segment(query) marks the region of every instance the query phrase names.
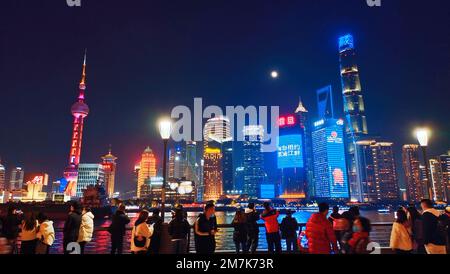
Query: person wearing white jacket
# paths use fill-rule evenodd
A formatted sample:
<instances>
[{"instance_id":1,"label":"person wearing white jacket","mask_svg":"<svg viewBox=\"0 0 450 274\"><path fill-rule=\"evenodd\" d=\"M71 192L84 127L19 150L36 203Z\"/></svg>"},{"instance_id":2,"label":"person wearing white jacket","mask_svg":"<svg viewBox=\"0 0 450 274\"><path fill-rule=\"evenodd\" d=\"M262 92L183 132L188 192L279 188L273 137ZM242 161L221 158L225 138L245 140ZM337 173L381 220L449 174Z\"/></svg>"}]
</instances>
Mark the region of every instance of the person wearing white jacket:
<instances>
[{"instance_id":1,"label":"person wearing white jacket","mask_svg":"<svg viewBox=\"0 0 450 274\"><path fill-rule=\"evenodd\" d=\"M55 233L52 221L48 220L47 216L43 213L39 213L37 218L38 220L39 226L38 230L37 235L38 242L36 248L36 254L49 254L49 249L52 245L55 239Z\"/></svg>"},{"instance_id":2,"label":"person wearing white jacket","mask_svg":"<svg viewBox=\"0 0 450 274\"><path fill-rule=\"evenodd\" d=\"M147 220L149 216L149 212L145 210L140 212L139 216L134 225L132 230L131 239L131 253L136 254L146 254L150 245L151 237L153 234L153 226L147 224Z\"/></svg>"},{"instance_id":3,"label":"person wearing white jacket","mask_svg":"<svg viewBox=\"0 0 450 274\"><path fill-rule=\"evenodd\" d=\"M91 211L92 210L88 207L83 207L83 211L82 212L80 230L79 228L78 242L80 246L80 254L84 254L84 251L86 244L92 240L92 236L94 231L94 216Z\"/></svg>"},{"instance_id":4,"label":"person wearing white jacket","mask_svg":"<svg viewBox=\"0 0 450 274\"><path fill-rule=\"evenodd\" d=\"M411 235L412 231L408 226L408 221L406 212L402 209L397 210L397 216L396 220L393 224L390 240L390 248L398 254L410 254L413 249L413 243Z\"/></svg>"}]
</instances>

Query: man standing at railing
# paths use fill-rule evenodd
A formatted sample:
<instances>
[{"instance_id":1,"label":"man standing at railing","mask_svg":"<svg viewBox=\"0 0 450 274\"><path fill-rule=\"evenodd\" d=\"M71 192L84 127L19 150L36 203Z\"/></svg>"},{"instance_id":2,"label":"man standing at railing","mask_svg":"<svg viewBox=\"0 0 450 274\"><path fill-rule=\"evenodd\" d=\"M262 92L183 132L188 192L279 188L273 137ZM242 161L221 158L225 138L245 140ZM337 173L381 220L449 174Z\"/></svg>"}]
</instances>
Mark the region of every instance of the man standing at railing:
<instances>
[{"instance_id":1,"label":"man standing at railing","mask_svg":"<svg viewBox=\"0 0 450 274\"><path fill-rule=\"evenodd\" d=\"M257 221L261 219L259 214L255 209L255 204L253 203L249 203L248 208L245 210L247 226L248 236L247 234L248 240L246 246L246 250L247 254L250 250L253 255L255 253L258 245L259 235L259 227Z\"/></svg>"},{"instance_id":2,"label":"man standing at railing","mask_svg":"<svg viewBox=\"0 0 450 274\"><path fill-rule=\"evenodd\" d=\"M123 241L126 234L126 227L130 222L129 218L125 212L126 208L124 204L120 204L113 216L111 224L108 229L108 230L111 235L111 254L122 254L123 250Z\"/></svg>"},{"instance_id":3,"label":"man standing at railing","mask_svg":"<svg viewBox=\"0 0 450 274\"><path fill-rule=\"evenodd\" d=\"M265 209L260 217L265 221L266 235L269 253L274 253L274 249L276 253L281 253L281 240L278 221L279 212L270 206L270 203L266 202L263 205Z\"/></svg>"},{"instance_id":4,"label":"man standing at railing","mask_svg":"<svg viewBox=\"0 0 450 274\"><path fill-rule=\"evenodd\" d=\"M215 207L213 203L207 203L204 208L204 212L199 215L196 221L194 226L195 234L195 246L197 254L213 254L215 250L215 235L217 230L217 226L216 221L214 216L215 212Z\"/></svg>"},{"instance_id":5,"label":"man standing at railing","mask_svg":"<svg viewBox=\"0 0 450 274\"><path fill-rule=\"evenodd\" d=\"M421 206L423 210L422 219L423 217L423 225L425 249L428 254L446 254L446 250L445 233L444 229L439 224L439 218L440 214L433 206L433 202L428 199L423 199L421 202Z\"/></svg>"}]
</instances>

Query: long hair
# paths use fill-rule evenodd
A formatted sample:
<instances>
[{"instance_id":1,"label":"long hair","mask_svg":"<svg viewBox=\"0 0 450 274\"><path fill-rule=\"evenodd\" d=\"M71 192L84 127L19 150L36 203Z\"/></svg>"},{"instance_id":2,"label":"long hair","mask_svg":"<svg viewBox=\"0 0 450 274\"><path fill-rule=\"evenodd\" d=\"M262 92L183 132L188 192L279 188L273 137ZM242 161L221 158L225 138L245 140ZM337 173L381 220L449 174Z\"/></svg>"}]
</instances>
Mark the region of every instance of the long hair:
<instances>
[{"instance_id":1,"label":"long hair","mask_svg":"<svg viewBox=\"0 0 450 274\"><path fill-rule=\"evenodd\" d=\"M371 228L372 229L370 220L367 218L363 217L359 216L361 217L358 217L359 222L360 221L363 231L369 233L371 232Z\"/></svg>"},{"instance_id":2,"label":"long hair","mask_svg":"<svg viewBox=\"0 0 450 274\"><path fill-rule=\"evenodd\" d=\"M413 222L416 220L420 220L422 217L418 210L413 206L411 206L407 208L408 213L409 212L411 219L412 223Z\"/></svg>"},{"instance_id":3,"label":"long hair","mask_svg":"<svg viewBox=\"0 0 450 274\"><path fill-rule=\"evenodd\" d=\"M24 221L24 226L25 230L31 231L32 230L36 228L36 218L34 213L32 212L27 212Z\"/></svg>"},{"instance_id":4,"label":"long hair","mask_svg":"<svg viewBox=\"0 0 450 274\"><path fill-rule=\"evenodd\" d=\"M135 223L135 226L137 226L142 223L146 222L149 216L149 212L146 210L142 210L139 214L138 218Z\"/></svg>"},{"instance_id":5,"label":"long hair","mask_svg":"<svg viewBox=\"0 0 450 274\"><path fill-rule=\"evenodd\" d=\"M403 223L407 222L407 216L406 212L402 209L398 209L396 213L397 213L396 216L397 214L396 222L398 223L405 224Z\"/></svg>"},{"instance_id":6,"label":"long hair","mask_svg":"<svg viewBox=\"0 0 450 274\"><path fill-rule=\"evenodd\" d=\"M244 213L240 210L238 210L235 215L232 222L235 223L244 223L246 220Z\"/></svg>"},{"instance_id":7,"label":"long hair","mask_svg":"<svg viewBox=\"0 0 450 274\"><path fill-rule=\"evenodd\" d=\"M177 209L175 210L174 219L175 219L179 221L183 220L184 218L184 211L181 209Z\"/></svg>"}]
</instances>

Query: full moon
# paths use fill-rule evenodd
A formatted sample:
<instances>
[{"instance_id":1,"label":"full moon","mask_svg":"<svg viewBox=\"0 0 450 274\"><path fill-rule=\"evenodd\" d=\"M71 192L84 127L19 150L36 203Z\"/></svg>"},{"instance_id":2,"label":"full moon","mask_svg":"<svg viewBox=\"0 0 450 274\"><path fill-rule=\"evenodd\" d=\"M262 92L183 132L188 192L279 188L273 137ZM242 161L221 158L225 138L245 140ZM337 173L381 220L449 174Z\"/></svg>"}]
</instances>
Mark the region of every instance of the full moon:
<instances>
[{"instance_id":1,"label":"full moon","mask_svg":"<svg viewBox=\"0 0 450 274\"><path fill-rule=\"evenodd\" d=\"M271 73L271 77L275 79L276 77L277 79L279 75L277 71L272 71Z\"/></svg>"}]
</instances>

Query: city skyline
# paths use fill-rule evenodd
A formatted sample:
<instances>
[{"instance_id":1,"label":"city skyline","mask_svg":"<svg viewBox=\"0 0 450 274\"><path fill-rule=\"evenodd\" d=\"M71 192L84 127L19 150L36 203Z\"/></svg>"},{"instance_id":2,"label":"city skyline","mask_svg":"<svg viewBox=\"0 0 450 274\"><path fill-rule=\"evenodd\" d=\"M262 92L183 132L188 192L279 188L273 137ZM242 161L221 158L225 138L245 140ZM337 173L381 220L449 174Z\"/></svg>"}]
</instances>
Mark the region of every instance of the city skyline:
<instances>
[{"instance_id":1,"label":"city skyline","mask_svg":"<svg viewBox=\"0 0 450 274\"><path fill-rule=\"evenodd\" d=\"M435 130L430 143L430 157L445 154L450 147L449 136L450 126L446 118L445 102L449 100L447 90L450 85L443 61L448 60L448 50L439 48L444 38L438 36L440 30L446 31L436 21L426 23L433 27L429 34L430 45L417 44L423 39L408 32L399 35L400 25L397 29L369 32L373 29L360 17L335 28L337 14L330 17L327 26L317 26L324 30L322 34L312 33L303 30L269 31L271 37L281 41L272 46L269 41L254 54L248 47L256 43L244 38L252 29L245 29L233 36L227 32L225 36L231 41L243 44L243 49L235 49L231 52L247 56L243 61L230 62L219 56L227 51L222 46L200 55L197 43L184 41L200 60L200 64L192 65L193 72L183 75L194 57L184 57L181 67L175 65L176 59L160 59L155 62L152 58L162 52L162 44L138 47L145 52L142 62L129 50L113 53L113 49L102 51L100 45L95 45L94 31L82 35L81 26L73 29L81 41L69 46L70 39L66 33L56 37L65 38L58 44L64 51L55 46L31 48L21 44L26 38L13 42L16 33L7 30L0 74L11 80L5 82L4 106L0 110L3 117L7 117L1 130L0 155L7 171L16 166L24 167L25 171L49 172L52 181L60 177L67 161L67 147L70 137L71 118L68 109L76 93L76 82L79 75L80 59L86 46L89 50L88 102L93 109L86 123L81 163L97 163L110 143L118 158L116 178L118 191L133 190L133 166L147 144L154 150L159 165L162 157L162 145L155 125L157 117L169 113L172 107L183 104L190 106L194 96L201 95L208 104L251 105L280 105L282 112L292 112L296 105L289 102L301 95L308 110L314 109L315 89L331 83L335 92L337 117L343 116L336 39L349 31L354 34L370 131L394 142L398 167L402 145L416 142L412 132L415 126L428 125ZM400 56L418 53L420 46L430 49L441 49L429 54L430 61L418 58L415 70L395 63L401 58L395 58L396 49L404 49ZM201 67L216 53L221 70L217 73L206 72ZM128 30L136 42L129 45L139 45L140 35L132 31L132 26L119 34L125 36ZM161 78L161 72L170 73L176 81L165 77L154 82L147 80L153 74ZM182 47L171 46L168 50L172 50L178 57L184 56ZM58 27L48 26L43 36L58 33ZM32 117L27 111L37 105L43 110ZM30 139L25 137L30 130L45 133ZM155 36L161 35L167 43L177 40L153 30ZM32 69L45 62L44 69L50 76ZM370 15L369 9L354 5L353 9ZM263 31L256 26L255 40L262 39ZM272 69L279 71L278 79L270 79L269 74ZM76 12L63 10L62 14L67 13L76 18L82 15ZM102 33L105 40L113 36L112 30ZM217 83L205 84L203 79L218 79ZM426 71L429 63L433 63L434 74ZM387 38L393 48L380 44ZM290 12L291 20L303 22ZM390 75L396 71L398 80L392 80ZM251 18L238 18L239 22L248 22ZM89 14L89 7L96 8L95 4L90 4L85 12ZM166 91L184 96L165 95ZM18 31L25 26L20 24L14 28ZM396 22L391 14L387 22ZM426 105L420 96L428 96ZM193 27L199 23L189 18ZM278 27L287 27L286 23L278 23ZM281 48L290 54L279 54ZM405 15L405 23L412 19ZM258 89L266 96L258 96ZM212 41L215 47L219 37ZM265 14L262 7L258 14ZM161 4L162 9L168 8L165 4ZM403 113L398 114L400 105ZM20 61L21 66L12 60ZM144 40L151 41L147 35Z\"/></svg>"}]
</instances>

